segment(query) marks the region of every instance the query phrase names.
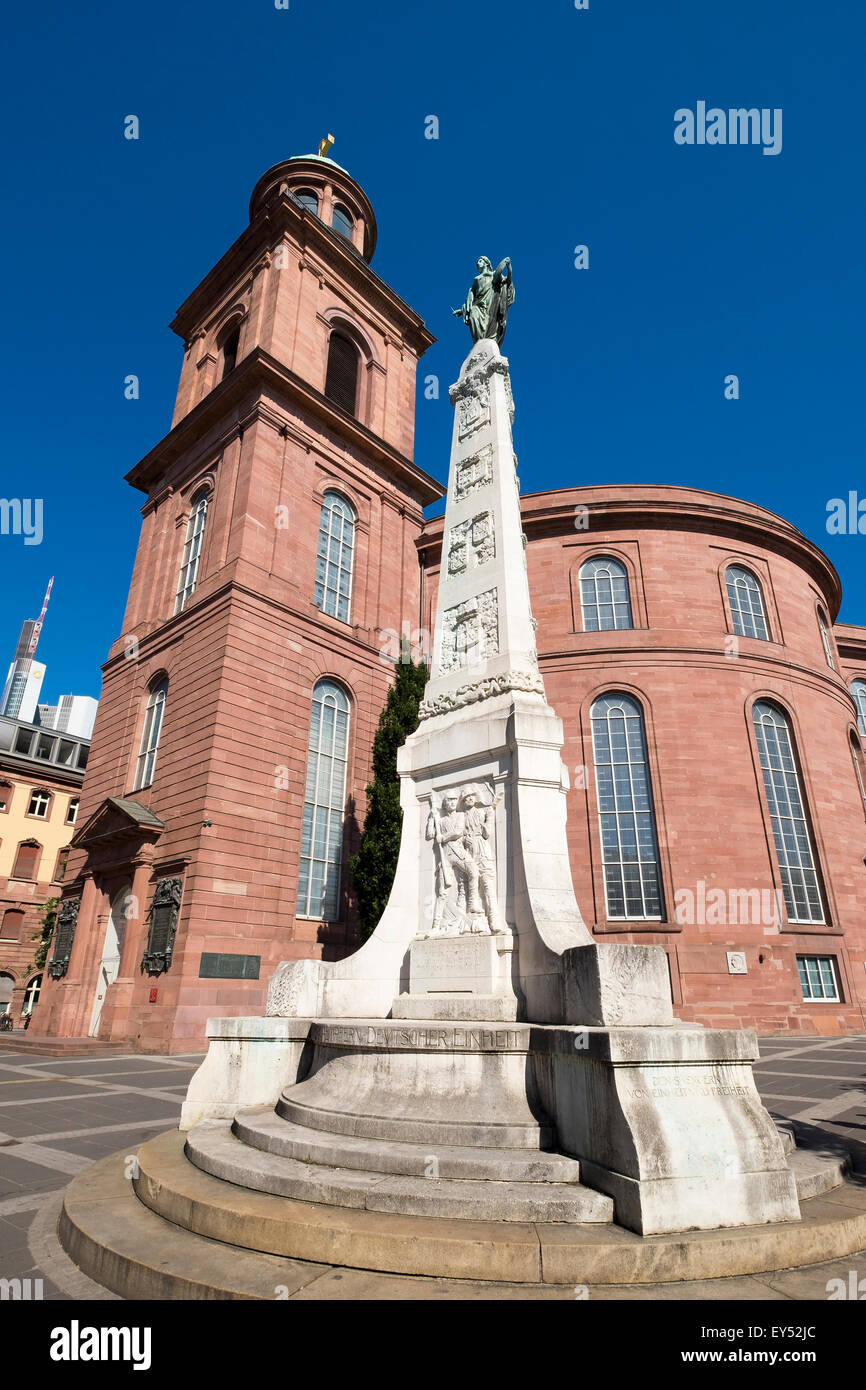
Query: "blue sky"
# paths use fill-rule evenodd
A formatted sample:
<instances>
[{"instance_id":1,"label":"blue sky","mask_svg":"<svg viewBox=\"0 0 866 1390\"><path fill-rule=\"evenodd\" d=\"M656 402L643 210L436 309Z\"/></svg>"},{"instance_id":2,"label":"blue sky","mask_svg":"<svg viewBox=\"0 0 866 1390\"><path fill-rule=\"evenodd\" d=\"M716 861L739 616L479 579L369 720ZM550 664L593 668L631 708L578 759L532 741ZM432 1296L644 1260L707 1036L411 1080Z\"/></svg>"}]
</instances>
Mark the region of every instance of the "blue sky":
<instances>
[{"instance_id":1,"label":"blue sky","mask_svg":"<svg viewBox=\"0 0 866 1390\"><path fill-rule=\"evenodd\" d=\"M583 12L570 0L515 3L294 0L282 11L269 0L148 0L145 6L51 3L10 14L2 115L8 146L4 189L6 444L0 494L44 499L43 543L0 535L0 666L4 675L22 619L37 615L48 576L57 576L38 654L49 667L43 694L99 692L99 666L119 629L138 533L140 501L122 476L169 429L182 347L167 326L178 306L245 226L250 190L265 168L334 132L336 158L366 188L380 223L374 269L420 312L439 340L421 364L448 385L468 347L466 331L448 311L464 297L477 255L512 257L517 293L507 340L517 403L515 434L524 491L592 483L667 482L703 487L756 501L789 518L828 553L844 579L843 620L866 623L865 537L827 535L827 502L852 490L866 500L862 420L864 286L863 75L866 11L847 0L730 0L722 7L681 0L592 0ZM760 147L676 145L673 112L698 103L783 109L783 151L766 157ZM418 400L416 460L442 480L447 470L451 410L444 390L439 401ZM140 400L123 399L126 374L141 378ZM127 114L140 117L140 140L122 138ZM589 246L589 270L573 268L577 244ZM439 117L439 140L424 139L425 116ZM725 400L724 379L739 377L740 399Z\"/></svg>"}]
</instances>

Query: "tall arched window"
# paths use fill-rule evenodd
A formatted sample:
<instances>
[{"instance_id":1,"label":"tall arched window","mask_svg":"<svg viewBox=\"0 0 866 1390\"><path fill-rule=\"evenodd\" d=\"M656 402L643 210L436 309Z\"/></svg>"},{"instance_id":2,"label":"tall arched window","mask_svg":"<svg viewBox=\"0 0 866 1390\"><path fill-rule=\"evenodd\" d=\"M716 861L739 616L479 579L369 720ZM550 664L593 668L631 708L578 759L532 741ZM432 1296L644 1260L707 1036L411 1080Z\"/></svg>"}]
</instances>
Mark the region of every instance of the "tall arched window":
<instances>
[{"instance_id":1,"label":"tall arched window","mask_svg":"<svg viewBox=\"0 0 866 1390\"><path fill-rule=\"evenodd\" d=\"M210 495L209 490L205 489L193 499L187 527L186 536L178 582L174 613L180 613L196 588L206 518Z\"/></svg>"},{"instance_id":2,"label":"tall arched window","mask_svg":"<svg viewBox=\"0 0 866 1390\"><path fill-rule=\"evenodd\" d=\"M835 664L829 630L829 624L823 609L817 608L817 614L821 638L827 664L830 668L835 670Z\"/></svg>"},{"instance_id":3,"label":"tall arched window","mask_svg":"<svg viewBox=\"0 0 866 1390\"><path fill-rule=\"evenodd\" d=\"M37 881L42 854L42 846L34 840L29 840L19 844L12 872L12 877L33 881Z\"/></svg>"},{"instance_id":4,"label":"tall arched window","mask_svg":"<svg viewBox=\"0 0 866 1390\"><path fill-rule=\"evenodd\" d=\"M304 806L297 904L297 915L324 920L338 919L348 750L349 702L344 690L334 682L326 679L317 682L313 692Z\"/></svg>"},{"instance_id":5,"label":"tall arched window","mask_svg":"<svg viewBox=\"0 0 866 1390\"><path fill-rule=\"evenodd\" d=\"M857 713L858 728L861 735L866 739L866 680L856 679L851 683L851 693Z\"/></svg>"},{"instance_id":6,"label":"tall arched window","mask_svg":"<svg viewBox=\"0 0 866 1390\"><path fill-rule=\"evenodd\" d=\"M293 189L291 196L305 208L318 215L319 201L317 193L309 188Z\"/></svg>"},{"instance_id":7,"label":"tall arched window","mask_svg":"<svg viewBox=\"0 0 866 1390\"><path fill-rule=\"evenodd\" d=\"M857 783L866 810L866 765L862 748L856 735L852 732L850 736L850 747Z\"/></svg>"},{"instance_id":8,"label":"tall arched window","mask_svg":"<svg viewBox=\"0 0 866 1390\"><path fill-rule=\"evenodd\" d=\"M324 494L320 517L314 601L323 611L349 622L356 514L350 503L337 493L329 491Z\"/></svg>"},{"instance_id":9,"label":"tall arched window","mask_svg":"<svg viewBox=\"0 0 866 1390\"><path fill-rule=\"evenodd\" d=\"M333 229L350 241L352 240L354 224L354 219L347 209L343 205L335 204L333 209L332 222Z\"/></svg>"},{"instance_id":10,"label":"tall arched window","mask_svg":"<svg viewBox=\"0 0 866 1390\"><path fill-rule=\"evenodd\" d=\"M148 699L143 730L134 783L134 791L149 786L153 782L168 685L168 680L166 676L152 689Z\"/></svg>"},{"instance_id":11,"label":"tall arched window","mask_svg":"<svg viewBox=\"0 0 866 1390\"><path fill-rule=\"evenodd\" d=\"M610 693L597 698L592 707L591 716L596 784L607 912L608 918L644 920L662 918L662 893L658 846L642 709L636 700L626 694Z\"/></svg>"},{"instance_id":12,"label":"tall arched window","mask_svg":"<svg viewBox=\"0 0 866 1390\"><path fill-rule=\"evenodd\" d=\"M0 972L0 1015L4 1014L11 1011L11 1004L14 988L14 978L9 974L5 972Z\"/></svg>"},{"instance_id":13,"label":"tall arched window","mask_svg":"<svg viewBox=\"0 0 866 1390\"><path fill-rule=\"evenodd\" d=\"M619 561L609 556L597 556L583 563L579 573L583 631L597 631L632 628L633 624L626 567Z\"/></svg>"},{"instance_id":14,"label":"tall arched window","mask_svg":"<svg viewBox=\"0 0 866 1390\"><path fill-rule=\"evenodd\" d=\"M796 762L793 741L788 718L780 708L766 701L757 701L753 707L753 720L788 918L790 922L823 923L825 918L821 886L817 870L813 842Z\"/></svg>"},{"instance_id":15,"label":"tall arched window","mask_svg":"<svg viewBox=\"0 0 866 1390\"><path fill-rule=\"evenodd\" d=\"M769 634L761 587L756 577L749 569L739 565L729 565L726 571L726 584L735 635L765 640L769 640Z\"/></svg>"},{"instance_id":16,"label":"tall arched window","mask_svg":"<svg viewBox=\"0 0 866 1390\"><path fill-rule=\"evenodd\" d=\"M237 323L228 333L221 344L221 353L222 365L220 380L224 379L236 366L239 345L240 323Z\"/></svg>"},{"instance_id":17,"label":"tall arched window","mask_svg":"<svg viewBox=\"0 0 866 1390\"><path fill-rule=\"evenodd\" d=\"M358 349L350 339L340 333L334 332L330 336L325 388L325 395L352 415L356 413L357 403L360 356Z\"/></svg>"}]
</instances>

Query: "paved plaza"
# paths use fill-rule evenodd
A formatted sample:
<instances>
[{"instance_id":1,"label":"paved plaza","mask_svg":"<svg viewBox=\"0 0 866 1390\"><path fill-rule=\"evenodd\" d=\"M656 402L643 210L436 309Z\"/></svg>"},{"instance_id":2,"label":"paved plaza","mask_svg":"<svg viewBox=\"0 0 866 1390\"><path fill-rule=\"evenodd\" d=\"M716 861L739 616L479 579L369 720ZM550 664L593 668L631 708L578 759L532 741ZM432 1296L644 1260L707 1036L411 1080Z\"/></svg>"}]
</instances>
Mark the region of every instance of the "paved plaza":
<instances>
[{"instance_id":1,"label":"paved plaza","mask_svg":"<svg viewBox=\"0 0 866 1390\"><path fill-rule=\"evenodd\" d=\"M134 1154L138 1144L175 1125L190 1077L201 1059L199 1055L169 1057L107 1054L56 1058L15 1051L13 1046L0 1051L0 1278L40 1280L43 1299L115 1298L80 1273L60 1249L55 1232L63 1186L92 1162L111 1153ZM815 1146L831 1139L850 1148L854 1182L866 1182L866 1035L815 1039L772 1038L761 1040L761 1060L755 1069L757 1083L770 1112L793 1122L801 1141ZM825 1300L829 1279L866 1278L866 1253L785 1273L677 1284L594 1287L587 1292L592 1299L751 1300ZM470 1282L400 1277L310 1265L308 1281L292 1295L296 1300L397 1299L575 1299L575 1290L495 1286Z\"/></svg>"}]
</instances>

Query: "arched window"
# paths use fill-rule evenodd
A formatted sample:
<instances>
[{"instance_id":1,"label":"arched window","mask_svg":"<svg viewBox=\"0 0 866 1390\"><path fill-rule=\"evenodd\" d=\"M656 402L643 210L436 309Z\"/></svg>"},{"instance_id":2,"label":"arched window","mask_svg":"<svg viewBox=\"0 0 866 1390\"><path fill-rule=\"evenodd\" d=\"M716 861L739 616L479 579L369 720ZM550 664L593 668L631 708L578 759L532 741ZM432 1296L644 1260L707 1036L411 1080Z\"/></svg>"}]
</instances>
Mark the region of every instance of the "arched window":
<instances>
[{"instance_id":1,"label":"arched window","mask_svg":"<svg viewBox=\"0 0 866 1390\"><path fill-rule=\"evenodd\" d=\"M755 575L748 569L739 565L729 565L726 571L726 584L735 635L765 640L769 640L769 634L761 587Z\"/></svg>"},{"instance_id":2,"label":"arched window","mask_svg":"<svg viewBox=\"0 0 866 1390\"><path fill-rule=\"evenodd\" d=\"M25 914L23 910L11 909L4 912L0 929L0 938L7 941L20 941L25 919Z\"/></svg>"},{"instance_id":3,"label":"arched window","mask_svg":"<svg viewBox=\"0 0 866 1390\"><path fill-rule=\"evenodd\" d=\"M29 801L27 814L40 819L47 819L52 800L51 793L44 789L37 788L33 790Z\"/></svg>"},{"instance_id":4,"label":"arched window","mask_svg":"<svg viewBox=\"0 0 866 1390\"><path fill-rule=\"evenodd\" d=\"M325 388L325 395L349 413L356 414L360 357L358 349L349 339L340 333L334 332L330 336Z\"/></svg>"},{"instance_id":5,"label":"arched window","mask_svg":"<svg viewBox=\"0 0 866 1390\"><path fill-rule=\"evenodd\" d=\"M70 848L68 846L61 849L58 853L54 876L54 882L60 883L64 880L66 873L67 865L70 852Z\"/></svg>"},{"instance_id":6,"label":"arched window","mask_svg":"<svg viewBox=\"0 0 866 1390\"><path fill-rule=\"evenodd\" d=\"M13 878L36 881L41 860L42 848L40 844L34 840L29 840L19 844L17 851L12 873Z\"/></svg>"},{"instance_id":7,"label":"arched window","mask_svg":"<svg viewBox=\"0 0 866 1390\"><path fill-rule=\"evenodd\" d=\"M861 735L866 739L866 680L856 679L851 683L851 693L857 713L858 728ZM2 797L2 788L0 788L0 797Z\"/></svg>"},{"instance_id":8,"label":"arched window","mask_svg":"<svg viewBox=\"0 0 866 1390\"><path fill-rule=\"evenodd\" d=\"M596 631L633 628L627 570L621 562L609 556L597 556L585 562L579 571L583 631Z\"/></svg>"},{"instance_id":9,"label":"arched window","mask_svg":"<svg viewBox=\"0 0 866 1390\"><path fill-rule=\"evenodd\" d=\"M221 349L222 366L220 380L224 379L236 366L238 352L240 332L240 323L237 323L228 333L222 342Z\"/></svg>"},{"instance_id":10,"label":"arched window","mask_svg":"<svg viewBox=\"0 0 866 1390\"><path fill-rule=\"evenodd\" d=\"M766 701L757 701L753 707L753 720L788 918L790 922L821 923L825 921L822 892L788 718L781 709Z\"/></svg>"},{"instance_id":11,"label":"arched window","mask_svg":"<svg viewBox=\"0 0 866 1390\"><path fill-rule=\"evenodd\" d=\"M12 976L5 972L0 972L0 1016L10 1011L11 1004L14 987L14 980Z\"/></svg>"},{"instance_id":12,"label":"arched window","mask_svg":"<svg viewBox=\"0 0 866 1390\"><path fill-rule=\"evenodd\" d=\"M22 1012L25 1016L31 1014L39 999L42 980L42 975L40 974L33 977L26 987L24 999L22 1007Z\"/></svg>"},{"instance_id":13,"label":"arched window","mask_svg":"<svg viewBox=\"0 0 866 1390\"><path fill-rule=\"evenodd\" d=\"M319 680L314 688L309 739L297 904L297 915L322 920L338 919L348 749L349 701L341 687L329 680Z\"/></svg>"},{"instance_id":14,"label":"arched window","mask_svg":"<svg viewBox=\"0 0 866 1390\"><path fill-rule=\"evenodd\" d=\"M208 489L202 491L193 499L189 516L175 602L175 614L180 613L196 588L204 532L210 494Z\"/></svg>"},{"instance_id":15,"label":"arched window","mask_svg":"<svg viewBox=\"0 0 866 1390\"><path fill-rule=\"evenodd\" d=\"M835 670L835 664L831 642L828 622L824 611L819 607L817 610L817 614L821 638L827 664L830 668Z\"/></svg>"},{"instance_id":16,"label":"arched window","mask_svg":"<svg viewBox=\"0 0 866 1390\"><path fill-rule=\"evenodd\" d=\"M610 919L658 920L662 915L662 893L658 846L642 709L636 700L626 694L610 693L599 697L592 706L591 720L607 914Z\"/></svg>"},{"instance_id":17,"label":"arched window","mask_svg":"<svg viewBox=\"0 0 866 1390\"><path fill-rule=\"evenodd\" d=\"M314 599L320 609L348 623L349 618L353 567L354 535L356 515L350 504L339 494L329 491L324 496L321 509Z\"/></svg>"},{"instance_id":18,"label":"arched window","mask_svg":"<svg viewBox=\"0 0 866 1390\"><path fill-rule=\"evenodd\" d=\"M332 222L333 229L345 238L351 241L353 236L354 220L350 212L343 205L335 204L333 209Z\"/></svg>"},{"instance_id":19,"label":"arched window","mask_svg":"<svg viewBox=\"0 0 866 1390\"><path fill-rule=\"evenodd\" d=\"M163 678L151 691L148 700L133 790L138 790L148 786L153 782L169 679Z\"/></svg>"},{"instance_id":20,"label":"arched window","mask_svg":"<svg viewBox=\"0 0 866 1390\"><path fill-rule=\"evenodd\" d=\"M318 214L319 200L317 193L310 189L305 188L291 190L291 196L304 207L315 214Z\"/></svg>"},{"instance_id":21,"label":"arched window","mask_svg":"<svg viewBox=\"0 0 866 1390\"><path fill-rule=\"evenodd\" d=\"M860 794L866 810L866 765L861 744L856 735L851 731L849 745L854 766L855 774Z\"/></svg>"}]
</instances>

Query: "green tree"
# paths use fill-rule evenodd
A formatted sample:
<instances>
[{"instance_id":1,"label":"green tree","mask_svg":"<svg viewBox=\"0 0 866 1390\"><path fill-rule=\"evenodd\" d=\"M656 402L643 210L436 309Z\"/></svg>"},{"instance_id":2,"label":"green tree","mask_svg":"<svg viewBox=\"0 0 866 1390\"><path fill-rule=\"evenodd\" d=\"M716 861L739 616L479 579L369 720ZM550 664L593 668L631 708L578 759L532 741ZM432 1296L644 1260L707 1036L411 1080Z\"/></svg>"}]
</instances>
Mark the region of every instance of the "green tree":
<instances>
[{"instance_id":1,"label":"green tree","mask_svg":"<svg viewBox=\"0 0 866 1390\"><path fill-rule=\"evenodd\" d=\"M39 942L35 952L33 960L27 971L34 970L42 971L45 966L56 923L59 904L59 898L55 897L48 899L40 908L37 915L41 926L31 939Z\"/></svg>"},{"instance_id":2,"label":"green tree","mask_svg":"<svg viewBox=\"0 0 866 1390\"><path fill-rule=\"evenodd\" d=\"M397 764L397 751L419 724L418 710L428 678L427 665L412 663L405 643L396 669L396 681L389 691L373 744L373 781L366 786L367 809L359 851L350 859L350 868L358 903L362 942L372 934L384 910L393 884L400 844L402 821Z\"/></svg>"}]
</instances>

